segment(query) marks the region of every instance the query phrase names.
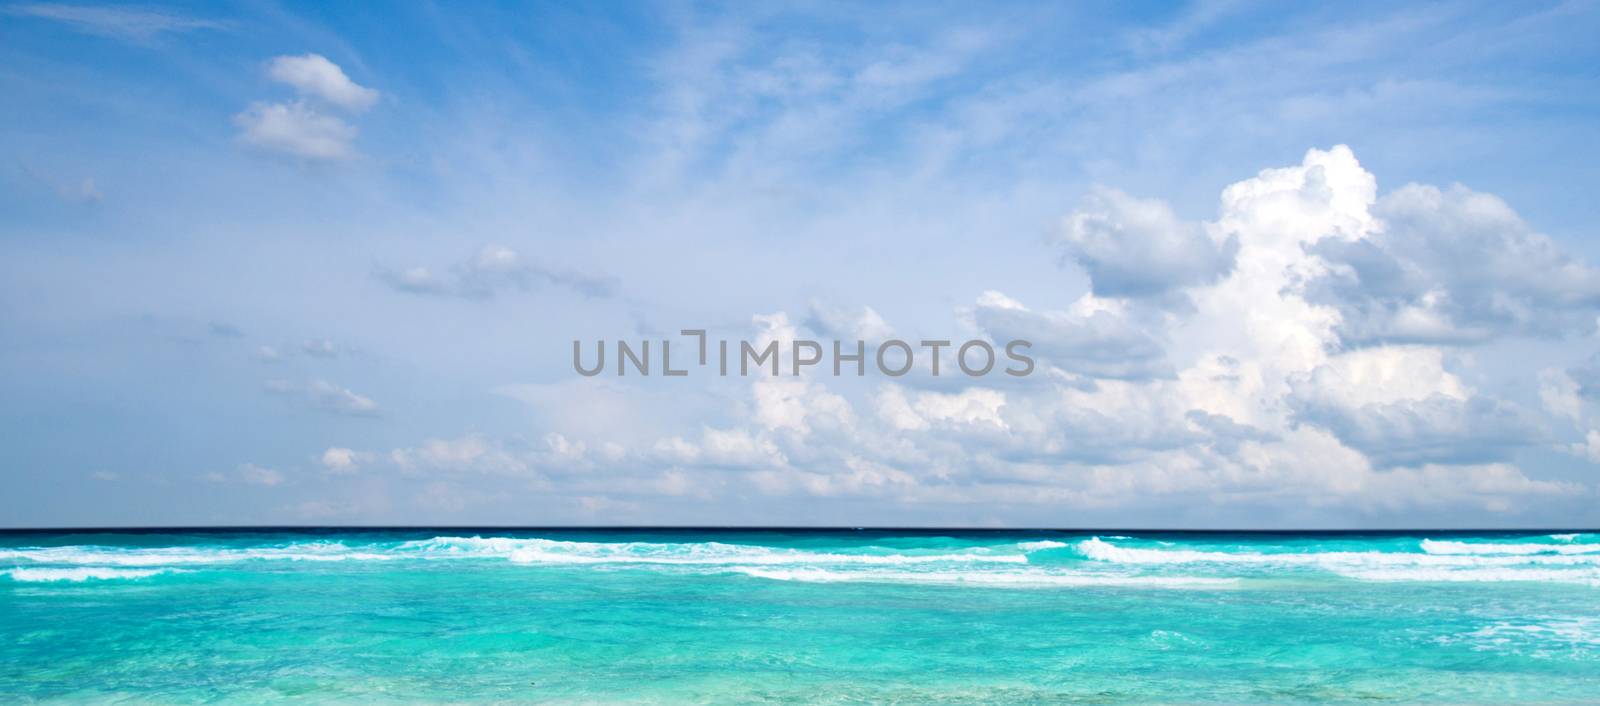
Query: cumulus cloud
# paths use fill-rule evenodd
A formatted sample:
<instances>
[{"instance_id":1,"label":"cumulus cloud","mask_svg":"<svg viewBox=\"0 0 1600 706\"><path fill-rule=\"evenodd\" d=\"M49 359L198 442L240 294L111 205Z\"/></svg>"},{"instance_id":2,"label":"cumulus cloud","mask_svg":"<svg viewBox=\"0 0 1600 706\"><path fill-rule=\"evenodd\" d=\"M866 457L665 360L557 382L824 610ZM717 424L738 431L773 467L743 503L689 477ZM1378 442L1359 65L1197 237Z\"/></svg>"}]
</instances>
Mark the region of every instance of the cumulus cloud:
<instances>
[{"instance_id":1,"label":"cumulus cloud","mask_svg":"<svg viewBox=\"0 0 1600 706\"><path fill-rule=\"evenodd\" d=\"M1464 464L1506 460L1514 450L1538 440L1537 426L1523 411L1507 402L1481 397L1459 399L1439 394L1424 399L1370 404L1354 407L1344 407L1319 398L1296 398L1296 410L1301 420L1328 428L1345 444L1364 453L1377 467L1410 466L1427 463Z\"/></svg>"},{"instance_id":2,"label":"cumulus cloud","mask_svg":"<svg viewBox=\"0 0 1600 706\"><path fill-rule=\"evenodd\" d=\"M1583 363L1573 367L1552 381L1565 391L1574 393L1583 400L1593 401L1600 400L1600 354L1596 354ZM1571 404L1571 400L1566 400L1566 404Z\"/></svg>"},{"instance_id":3,"label":"cumulus cloud","mask_svg":"<svg viewBox=\"0 0 1600 706\"><path fill-rule=\"evenodd\" d=\"M314 161L337 161L352 158L356 153L352 144L358 133L357 129L343 119L326 113L325 108L354 112L361 112L369 108L380 96L376 90L360 86L349 79L340 67L320 55L308 54L301 56L279 56L268 63L267 72L270 79L291 86L299 96L296 100L276 102L264 101L254 103L233 118L243 142L265 150L279 152Z\"/></svg>"},{"instance_id":4,"label":"cumulus cloud","mask_svg":"<svg viewBox=\"0 0 1600 706\"><path fill-rule=\"evenodd\" d=\"M241 131L240 138L243 142L266 150L281 152L312 160L336 161L351 158L355 153L351 144L358 133L355 128L339 118L321 113L304 102L297 101L286 103L254 103L245 111L235 116L234 121Z\"/></svg>"},{"instance_id":5,"label":"cumulus cloud","mask_svg":"<svg viewBox=\"0 0 1600 706\"><path fill-rule=\"evenodd\" d=\"M880 341L891 337L895 332L883 317L869 305L854 309L831 306L818 302L812 302L807 317L803 323L805 327L822 336L842 340Z\"/></svg>"},{"instance_id":6,"label":"cumulus cloud","mask_svg":"<svg viewBox=\"0 0 1600 706\"><path fill-rule=\"evenodd\" d=\"M1092 192L1083 206L1065 219L1056 240L1066 258L1081 265L1089 276L1094 294L1103 297L1151 297L1190 286L1212 282L1231 269L1238 244L1229 234L1211 234L1203 225L1181 221L1162 200L1139 199L1114 189L1100 188Z\"/></svg>"},{"instance_id":7,"label":"cumulus cloud","mask_svg":"<svg viewBox=\"0 0 1600 706\"><path fill-rule=\"evenodd\" d=\"M1034 311L999 292L989 291L981 296L972 310L973 323L1001 346L1012 340L1027 340L1033 345L1025 352L1066 372L1097 377L1134 379L1170 375L1172 370L1163 347L1134 317L1127 304L1086 295L1065 311Z\"/></svg>"},{"instance_id":8,"label":"cumulus cloud","mask_svg":"<svg viewBox=\"0 0 1600 706\"><path fill-rule=\"evenodd\" d=\"M1331 239L1317 243L1312 250L1333 267L1310 286L1313 300L1336 307L1341 312L1340 337L1349 344L1366 345L1383 342L1474 343L1509 334L1553 337L1595 330L1594 311L1600 303L1600 271L1568 255L1550 239L1533 231L1502 199L1457 185L1444 189L1412 183L1382 198L1372 210L1381 223L1368 236L1355 240Z\"/></svg>"},{"instance_id":9,"label":"cumulus cloud","mask_svg":"<svg viewBox=\"0 0 1600 706\"><path fill-rule=\"evenodd\" d=\"M1567 418L1575 422L1581 422L1583 417L1582 386L1566 372L1554 369L1545 369L1540 372L1540 399L1547 411L1554 415Z\"/></svg>"},{"instance_id":10,"label":"cumulus cloud","mask_svg":"<svg viewBox=\"0 0 1600 706\"><path fill-rule=\"evenodd\" d=\"M1182 225L1159 205L1102 193L1069 246L1085 257L1096 288L1061 307L1031 307L997 290L954 313L980 337L1029 340L1040 367L1032 378L961 378L940 389L920 388L910 377L863 384L810 371L729 382L727 408L716 420L685 412L681 395L652 395L640 384L522 385L500 390L534 404L607 420L582 426L554 418L559 430L534 443L472 435L392 451L385 462L413 475L470 471L560 481L564 489L634 503L639 497L730 498L795 496L870 499L912 506L1036 508L1283 507L1369 514L1448 506L1517 513L1553 498L1580 497L1585 486L1530 476L1516 465L1529 445L1548 445L1554 416L1580 420L1583 400L1600 386L1585 365L1542 375L1539 409L1480 391L1505 389L1492 370L1475 369L1456 336L1400 343L1352 336L1351 319L1370 310L1342 300L1331 283L1350 275L1349 261L1335 256L1363 244L1427 260L1397 245L1390 229L1409 227L1379 205L1376 180L1347 148L1313 150L1298 165L1267 170L1224 189L1216 221ZM801 326L824 336L887 335L888 325L870 308L812 306L799 326L784 311L754 317L744 334L758 345L793 340ZM1556 302L1582 313L1585 298L1539 291L1518 277L1435 273L1437 281L1487 289L1480 300ZM522 260L494 249L442 277L415 279L445 293L473 292L475 278L520 269ZM1117 258L1132 257L1110 235L1205 262L1193 268L1155 258L1169 287L1140 281ZM1519 335L1540 317L1498 318L1451 313L1451 325L1496 320L1492 335ZM1600 457L1600 432L1556 447L1582 457ZM1482 246L1500 258L1516 255L1520 240L1502 239ZM1568 259L1564 283L1581 291L1586 276ZM690 429L656 432L664 420L690 419ZM1440 260L1427 268L1480 267Z\"/></svg>"},{"instance_id":11,"label":"cumulus cloud","mask_svg":"<svg viewBox=\"0 0 1600 706\"><path fill-rule=\"evenodd\" d=\"M1581 441L1563 446L1562 450L1572 455L1586 460L1591 463L1600 464L1600 430L1589 430Z\"/></svg>"},{"instance_id":12,"label":"cumulus cloud","mask_svg":"<svg viewBox=\"0 0 1600 706\"><path fill-rule=\"evenodd\" d=\"M289 85L302 95L317 98L329 104L346 110L358 112L370 108L377 100L380 94L376 90L358 85L350 79L339 66L322 56L308 53L300 56L282 56L274 58L268 65L268 75L271 79Z\"/></svg>"},{"instance_id":13,"label":"cumulus cloud","mask_svg":"<svg viewBox=\"0 0 1600 706\"><path fill-rule=\"evenodd\" d=\"M612 296L616 289L616 280L608 275L586 273L550 267L531 261L512 249L501 245L491 244L483 247L472 257L451 267L442 273L421 266L400 270L381 270L376 274L380 280L395 290L411 294L488 300L498 292L509 289L528 291L542 285L562 287L584 296L600 298Z\"/></svg>"},{"instance_id":14,"label":"cumulus cloud","mask_svg":"<svg viewBox=\"0 0 1600 706\"><path fill-rule=\"evenodd\" d=\"M320 462L329 473L336 474L349 474L357 471L364 465L372 460L371 454L367 454L342 447L330 447L321 455Z\"/></svg>"}]
</instances>

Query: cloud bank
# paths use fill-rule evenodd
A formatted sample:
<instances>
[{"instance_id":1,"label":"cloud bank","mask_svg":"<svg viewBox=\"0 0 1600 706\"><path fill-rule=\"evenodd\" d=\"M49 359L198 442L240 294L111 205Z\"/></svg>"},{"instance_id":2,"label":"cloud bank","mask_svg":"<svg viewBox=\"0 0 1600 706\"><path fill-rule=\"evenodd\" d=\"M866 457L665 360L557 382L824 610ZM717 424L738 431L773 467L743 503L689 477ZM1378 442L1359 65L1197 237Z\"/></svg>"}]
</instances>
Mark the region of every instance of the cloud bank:
<instances>
[{"instance_id":1,"label":"cloud bank","mask_svg":"<svg viewBox=\"0 0 1600 706\"><path fill-rule=\"evenodd\" d=\"M651 436L625 424L548 432L536 441L499 440L473 435L369 454L401 472L509 476L543 487L576 488L622 504L671 497L726 501L743 496L861 500L927 507L1047 508L1057 512L1136 506L1299 507L1372 514L1441 507L1512 513L1544 498L1593 495L1590 485L1531 477L1514 462L1520 452L1549 444L1550 413L1476 388L1467 380L1484 376L1462 351L1490 340L1583 334L1566 323L1594 318L1593 270L1533 232L1498 199L1464 190L1407 185L1379 198L1376 180L1345 146L1310 150L1299 165L1270 169L1224 189L1215 221L1184 223L1165 203L1101 188L1067 217L1055 245L1092 280L1091 289L1062 310L1036 309L995 289L952 314L983 336L1032 339L1043 370L1024 384L967 379L960 388L928 386L929 379L876 380L864 386L820 375L748 379L734 388L727 422L701 421L696 432ZM754 316L747 334L760 343L809 335L879 335L899 329L872 309L813 305L796 320L783 311ZM643 390L577 380L546 391L522 385L517 396L551 416L588 407L591 395L655 416L674 412ZM1573 417L1593 376L1582 369L1546 373L1547 399ZM438 292L493 291L482 253ZM348 449L324 457L329 468L347 468Z\"/></svg>"}]
</instances>

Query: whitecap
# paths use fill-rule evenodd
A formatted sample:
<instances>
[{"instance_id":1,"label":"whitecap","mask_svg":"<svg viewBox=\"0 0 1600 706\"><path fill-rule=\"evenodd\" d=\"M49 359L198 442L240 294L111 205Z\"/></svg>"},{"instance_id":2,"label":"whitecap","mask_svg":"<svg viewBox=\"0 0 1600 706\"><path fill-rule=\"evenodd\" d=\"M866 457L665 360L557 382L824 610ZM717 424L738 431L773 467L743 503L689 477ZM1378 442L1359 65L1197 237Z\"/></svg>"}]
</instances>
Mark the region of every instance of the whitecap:
<instances>
[{"instance_id":1,"label":"whitecap","mask_svg":"<svg viewBox=\"0 0 1600 706\"><path fill-rule=\"evenodd\" d=\"M1475 554L1494 555L1499 554L1520 555L1543 554L1577 554L1600 553L1600 544L1559 544L1537 543L1473 543L1457 541L1424 539L1421 543L1422 550L1430 554L1447 555ZM1566 535L1575 539L1577 535Z\"/></svg>"},{"instance_id":2,"label":"whitecap","mask_svg":"<svg viewBox=\"0 0 1600 706\"><path fill-rule=\"evenodd\" d=\"M174 569L135 569L104 567L41 568L29 567L17 567L2 571L14 581L23 582L81 582L92 580L140 579L160 574L174 572Z\"/></svg>"},{"instance_id":3,"label":"whitecap","mask_svg":"<svg viewBox=\"0 0 1600 706\"><path fill-rule=\"evenodd\" d=\"M1532 566L1585 568L1600 566L1600 554L1573 552L1554 554L1538 554L1526 553L1503 555L1364 551L1300 552L1268 553L1139 548L1118 546L1095 537L1078 543L1075 550L1091 560L1117 564L1151 565L1198 564L1276 566L1308 566L1345 573L1388 567L1459 568L1528 567Z\"/></svg>"},{"instance_id":4,"label":"whitecap","mask_svg":"<svg viewBox=\"0 0 1600 706\"><path fill-rule=\"evenodd\" d=\"M1350 578L1372 581L1461 582L1549 582L1596 586L1600 586L1600 571L1518 568L1481 568L1459 569L1414 567L1410 568L1389 568L1337 571L1340 575Z\"/></svg>"},{"instance_id":5,"label":"whitecap","mask_svg":"<svg viewBox=\"0 0 1600 706\"><path fill-rule=\"evenodd\" d=\"M1179 576L1145 576L984 571L970 572L936 571L925 572L868 570L856 571L842 571L817 568L778 569L759 567L733 567L734 572L754 577L773 580L818 583L860 582L879 583L901 583L1022 588L1075 587L1215 588L1235 585L1239 581L1235 578Z\"/></svg>"},{"instance_id":6,"label":"whitecap","mask_svg":"<svg viewBox=\"0 0 1600 706\"><path fill-rule=\"evenodd\" d=\"M1052 540L1037 540L1017 543L1016 547L1022 551L1029 552L1063 548L1070 546L1066 543Z\"/></svg>"}]
</instances>

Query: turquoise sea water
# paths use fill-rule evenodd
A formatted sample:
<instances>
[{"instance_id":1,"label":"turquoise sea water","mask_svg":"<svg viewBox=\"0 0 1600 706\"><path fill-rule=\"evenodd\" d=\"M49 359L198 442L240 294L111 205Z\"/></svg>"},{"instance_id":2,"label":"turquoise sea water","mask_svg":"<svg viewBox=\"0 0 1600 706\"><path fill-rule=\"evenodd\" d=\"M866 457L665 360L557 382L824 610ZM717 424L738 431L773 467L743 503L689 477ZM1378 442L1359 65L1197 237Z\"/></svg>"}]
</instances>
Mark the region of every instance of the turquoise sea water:
<instances>
[{"instance_id":1,"label":"turquoise sea water","mask_svg":"<svg viewBox=\"0 0 1600 706\"><path fill-rule=\"evenodd\" d=\"M809 531L627 531L301 530L284 532L0 534L0 703L966 703L1600 703L1600 534L1138 534L1053 532Z\"/></svg>"}]
</instances>

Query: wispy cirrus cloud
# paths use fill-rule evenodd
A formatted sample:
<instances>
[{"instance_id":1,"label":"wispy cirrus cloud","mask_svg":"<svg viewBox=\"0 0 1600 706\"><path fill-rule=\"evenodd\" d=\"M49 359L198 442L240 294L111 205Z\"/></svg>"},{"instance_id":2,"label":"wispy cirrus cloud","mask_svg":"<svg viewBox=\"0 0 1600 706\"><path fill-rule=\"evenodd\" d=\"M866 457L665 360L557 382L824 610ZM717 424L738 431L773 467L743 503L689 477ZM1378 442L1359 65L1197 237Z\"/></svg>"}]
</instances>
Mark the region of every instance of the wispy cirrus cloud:
<instances>
[{"instance_id":1,"label":"wispy cirrus cloud","mask_svg":"<svg viewBox=\"0 0 1600 706\"><path fill-rule=\"evenodd\" d=\"M483 247L473 257L442 272L423 266L397 270L382 269L376 274L380 280L396 291L420 295L482 299L492 298L499 291L510 289L526 291L541 285L552 285L568 289L585 297L602 298L614 295L617 285L615 278L606 275L555 268L534 262L506 246L491 244Z\"/></svg>"},{"instance_id":2,"label":"wispy cirrus cloud","mask_svg":"<svg viewBox=\"0 0 1600 706\"><path fill-rule=\"evenodd\" d=\"M189 17L163 11L122 7L96 6L48 3L26 3L0 8L0 13L58 22L80 32L142 44L153 42L163 35L199 30L214 30L227 28L227 23L208 19Z\"/></svg>"},{"instance_id":3,"label":"wispy cirrus cloud","mask_svg":"<svg viewBox=\"0 0 1600 706\"><path fill-rule=\"evenodd\" d=\"M377 416L380 412L380 406L372 399L325 380L316 380L305 383L299 383L287 380L269 380L265 385L266 390L273 393L299 399L311 408L342 415L353 416Z\"/></svg>"}]
</instances>

